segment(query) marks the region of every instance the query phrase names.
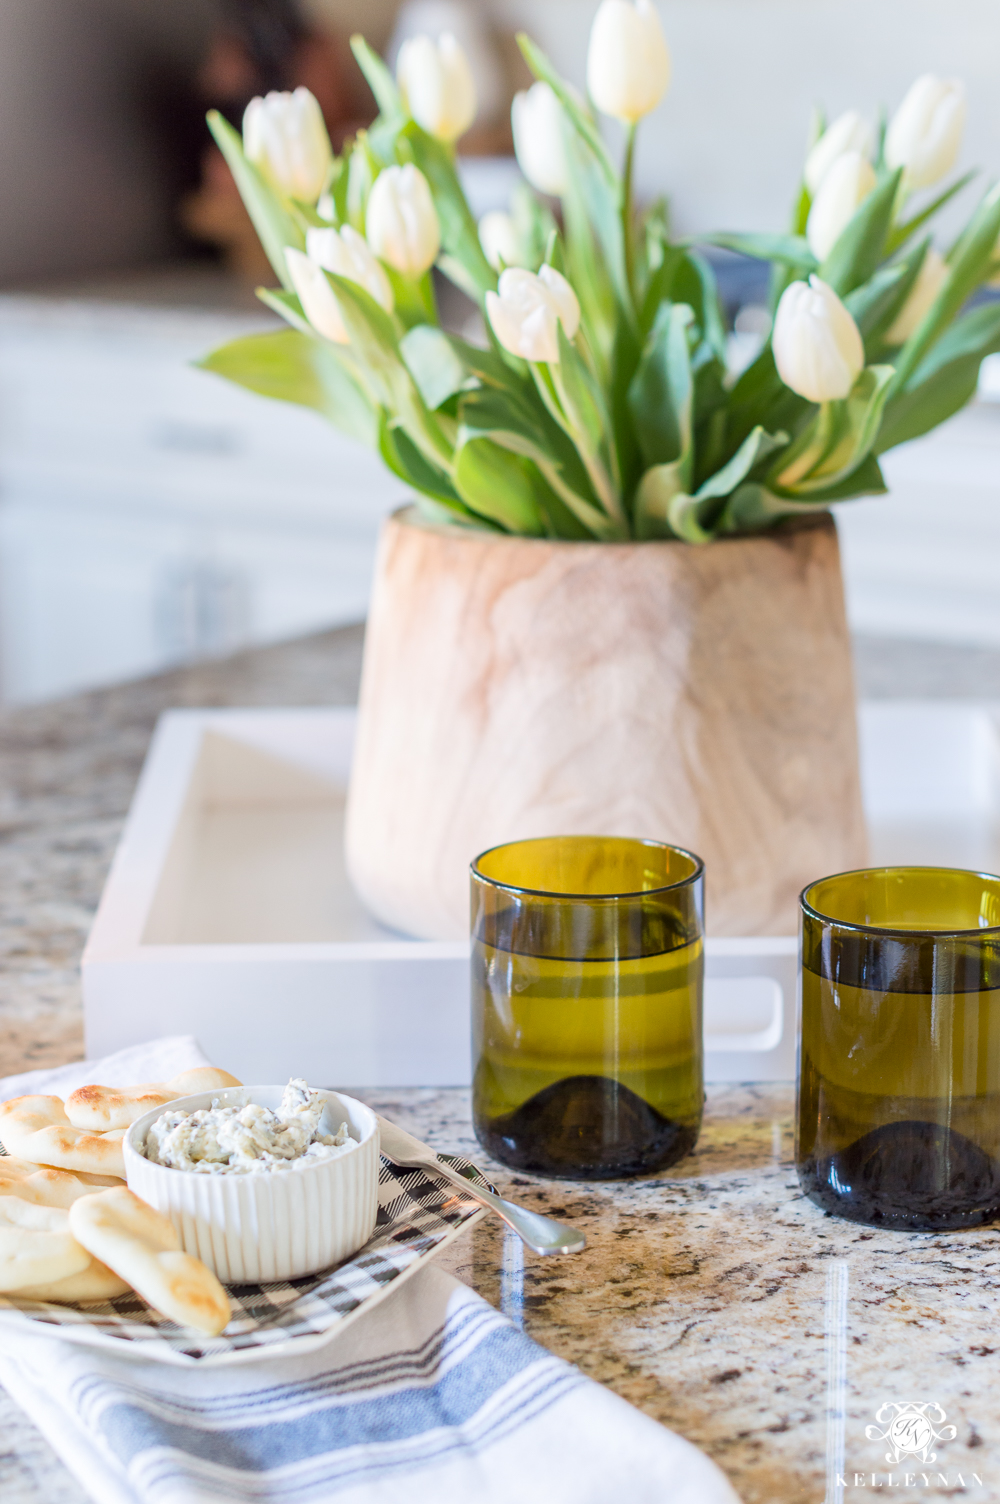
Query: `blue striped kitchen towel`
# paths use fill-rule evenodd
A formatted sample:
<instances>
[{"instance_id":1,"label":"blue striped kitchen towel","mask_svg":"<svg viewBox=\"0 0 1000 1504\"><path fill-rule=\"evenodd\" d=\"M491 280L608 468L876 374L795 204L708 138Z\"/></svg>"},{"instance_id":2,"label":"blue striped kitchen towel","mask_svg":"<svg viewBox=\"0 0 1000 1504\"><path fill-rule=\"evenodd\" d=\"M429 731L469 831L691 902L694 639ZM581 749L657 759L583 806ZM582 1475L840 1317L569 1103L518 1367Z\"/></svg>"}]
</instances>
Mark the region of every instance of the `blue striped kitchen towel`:
<instances>
[{"instance_id":1,"label":"blue striped kitchen towel","mask_svg":"<svg viewBox=\"0 0 1000 1504\"><path fill-rule=\"evenodd\" d=\"M202 1371L112 1358L61 1340L4 1331L0 1378L98 1504L398 1504L604 1504L619 1498L634 1504L737 1504L737 1497L718 1468L698 1450L534 1343L475 1293L431 1265L319 1352L236 1368Z\"/></svg>"},{"instance_id":2,"label":"blue striped kitchen towel","mask_svg":"<svg viewBox=\"0 0 1000 1504\"><path fill-rule=\"evenodd\" d=\"M722 1471L697 1449L536 1344L465 1285L428 1265L331 1342L317 1349L224 1368L186 1367L119 1355L28 1329L4 1328L0 1340L0 1381L29 1415L97 1504L401 1504L603 1504L618 1498L633 1504L739 1504ZM197 1049L193 1041L171 1041L177 1055ZM46 1089L39 1079L20 1089Z\"/></svg>"}]
</instances>

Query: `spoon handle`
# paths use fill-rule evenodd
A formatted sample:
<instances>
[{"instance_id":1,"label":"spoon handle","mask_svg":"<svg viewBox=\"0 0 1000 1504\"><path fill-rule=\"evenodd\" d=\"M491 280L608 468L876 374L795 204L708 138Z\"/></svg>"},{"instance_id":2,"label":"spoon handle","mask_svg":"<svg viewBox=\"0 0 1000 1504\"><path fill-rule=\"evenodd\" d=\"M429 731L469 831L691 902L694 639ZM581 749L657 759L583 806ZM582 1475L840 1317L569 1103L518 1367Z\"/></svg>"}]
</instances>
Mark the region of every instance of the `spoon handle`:
<instances>
[{"instance_id":1,"label":"spoon handle","mask_svg":"<svg viewBox=\"0 0 1000 1504\"><path fill-rule=\"evenodd\" d=\"M582 1233L551 1218L518 1206L484 1189L438 1158L429 1155L422 1162L422 1166L443 1175L483 1205L493 1211L535 1252L542 1255L575 1253L584 1249L586 1240Z\"/></svg>"}]
</instances>

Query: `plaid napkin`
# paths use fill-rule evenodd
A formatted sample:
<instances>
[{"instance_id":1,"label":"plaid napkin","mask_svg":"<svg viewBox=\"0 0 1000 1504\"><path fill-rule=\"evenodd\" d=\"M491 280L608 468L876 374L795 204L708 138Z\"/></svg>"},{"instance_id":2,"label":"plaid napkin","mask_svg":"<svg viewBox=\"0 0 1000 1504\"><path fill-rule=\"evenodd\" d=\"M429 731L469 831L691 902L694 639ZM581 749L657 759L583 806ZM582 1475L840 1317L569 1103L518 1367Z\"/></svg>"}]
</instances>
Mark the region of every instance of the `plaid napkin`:
<instances>
[{"instance_id":1,"label":"plaid napkin","mask_svg":"<svg viewBox=\"0 0 1000 1504\"><path fill-rule=\"evenodd\" d=\"M62 1340L56 1328L4 1327L0 1349L0 1379L98 1504L393 1504L562 1504L603 1504L620 1497L632 1504L739 1504L720 1471L703 1454L530 1340L462 1283L428 1265L340 1335L320 1347L222 1368L177 1367L140 1356L125 1357ZM125 1063L130 1079L160 1079L204 1060L191 1039L157 1042ZM28 1090L67 1090L88 1080L127 1085L119 1058L74 1068L75 1075L56 1082L51 1071L0 1083L0 1099Z\"/></svg>"}]
</instances>

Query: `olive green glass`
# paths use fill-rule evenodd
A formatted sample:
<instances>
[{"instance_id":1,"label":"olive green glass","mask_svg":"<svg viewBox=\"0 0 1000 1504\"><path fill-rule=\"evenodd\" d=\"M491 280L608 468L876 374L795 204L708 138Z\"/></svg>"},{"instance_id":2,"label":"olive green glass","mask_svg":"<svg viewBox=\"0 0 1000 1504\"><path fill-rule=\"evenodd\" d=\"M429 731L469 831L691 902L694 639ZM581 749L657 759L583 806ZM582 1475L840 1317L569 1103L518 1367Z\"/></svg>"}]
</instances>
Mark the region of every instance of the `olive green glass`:
<instances>
[{"instance_id":1,"label":"olive green glass","mask_svg":"<svg viewBox=\"0 0 1000 1504\"><path fill-rule=\"evenodd\" d=\"M614 837L572 836L520 841L495 848L478 857L471 867L472 951L473 1109L476 1136L490 1153L509 1166L546 1175L585 1180L629 1177L669 1166L693 1149L700 1127L703 1102L702 994L703 990L703 864L697 856L665 844Z\"/></svg>"},{"instance_id":2,"label":"olive green glass","mask_svg":"<svg viewBox=\"0 0 1000 1504\"><path fill-rule=\"evenodd\" d=\"M802 983L797 1094L796 1166L803 1191L820 1206L845 1218L887 1228L927 1230L973 1227L1000 1216L1000 878L956 869L901 867L849 872L813 883L802 895L801 970Z\"/></svg>"}]
</instances>

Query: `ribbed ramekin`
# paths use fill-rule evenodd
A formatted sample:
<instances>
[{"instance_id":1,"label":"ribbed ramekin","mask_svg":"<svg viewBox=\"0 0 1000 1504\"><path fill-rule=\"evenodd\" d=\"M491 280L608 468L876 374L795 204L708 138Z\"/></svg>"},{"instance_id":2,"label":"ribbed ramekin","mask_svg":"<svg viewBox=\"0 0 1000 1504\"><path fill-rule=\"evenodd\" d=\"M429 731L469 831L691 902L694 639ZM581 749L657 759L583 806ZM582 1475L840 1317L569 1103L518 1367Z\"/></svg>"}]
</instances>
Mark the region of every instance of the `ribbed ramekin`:
<instances>
[{"instance_id":1,"label":"ribbed ramekin","mask_svg":"<svg viewBox=\"0 0 1000 1504\"><path fill-rule=\"evenodd\" d=\"M281 1086L249 1086L192 1095L150 1112L132 1124L123 1141L128 1188L170 1218L185 1248L211 1268L223 1283L236 1284L288 1280L335 1265L357 1251L370 1238L376 1222L379 1162L378 1122L374 1113L360 1101L332 1092L321 1093L329 1102L323 1129L334 1133L345 1120L358 1147L349 1153L298 1168L246 1174L210 1174L170 1168L150 1162L141 1151L150 1125L165 1111L193 1111L213 1105L242 1106L250 1101L275 1110L285 1089Z\"/></svg>"}]
</instances>

